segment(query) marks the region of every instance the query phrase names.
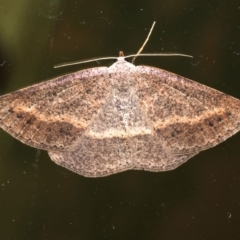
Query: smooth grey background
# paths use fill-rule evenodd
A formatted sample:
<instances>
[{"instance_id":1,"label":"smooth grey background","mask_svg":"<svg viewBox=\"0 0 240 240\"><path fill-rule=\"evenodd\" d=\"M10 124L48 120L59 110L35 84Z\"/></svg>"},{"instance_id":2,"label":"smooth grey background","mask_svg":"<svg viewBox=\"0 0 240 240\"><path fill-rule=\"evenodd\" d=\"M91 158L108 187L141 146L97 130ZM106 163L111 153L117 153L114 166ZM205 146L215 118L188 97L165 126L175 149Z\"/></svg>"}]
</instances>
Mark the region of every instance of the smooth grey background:
<instances>
[{"instance_id":1,"label":"smooth grey background","mask_svg":"<svg viewBox=\"0 0 240 240\"><path fill-rule=\"evenodd\" d=\"M54 164L46 153L24 145L1 130L0 135L0 239L9 240L15 239L19 240L52 239L64 240L88 239L139 239L155 240L180 239L191 240L240 239L240 155L239 151L240 133L212 149L202 152L177 169L169 172L154 173L141 171L129 171L107 177L94 179L82 177ZM136 53L144 41L153 22L157 23L144 52L176 52L193 55L193 59L174 57L152 57L138 58L135 63L159 67L186 77L224 92L240 99L240 5L238 0L228 1L185 0L111 1L42 0L34 1L26 0L22 1L0 0L0 69L0 94L4 94L57 76L81 69L103 65L109 66L113 61L96 62L53 70L53 65L65 62L105 56L117 56L120 49L124 50L125 54Z\"/></svg>"}]
</instances>

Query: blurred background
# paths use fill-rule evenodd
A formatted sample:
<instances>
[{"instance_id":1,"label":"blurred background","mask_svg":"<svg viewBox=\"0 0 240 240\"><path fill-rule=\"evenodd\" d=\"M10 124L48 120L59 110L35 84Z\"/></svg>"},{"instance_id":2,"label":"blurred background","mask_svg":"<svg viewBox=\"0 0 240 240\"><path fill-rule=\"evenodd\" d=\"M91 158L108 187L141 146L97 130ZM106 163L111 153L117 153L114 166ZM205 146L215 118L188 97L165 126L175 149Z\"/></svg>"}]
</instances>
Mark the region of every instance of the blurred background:
<instances>
[{"instance_id":1,"label":"blurred background","mask_svg":"<svg viewBox=\"0 0 240 240\"><path fill-rule=\"evenodd\" d=\"M0 129L0 239L7 240L36 240L115 239L161 240L172 239L198 240L219 239L240 239L240 155L239 151L240 137L239 133L218 146L199 154L174 171L154 173L141 171L128 171L107 177L92 179L77 175L53 163L46 152L29 147L14 139ZM214 88L240 99L240 0L219 0L211 1L181 0L115 1L53 0L24 1L0 0L0 95L77 70L101 65L110 66L112 61L95 62L53 70L53 65L66 62L106 56L117 56L120 49L127 54L136 53L144 41L153 22L156 21L156 25L148 43L143 52L174 52L193 55L193 59L178 57L138 57L135 63L153 66L173 72Z\"/></svg>"}]
</instances>

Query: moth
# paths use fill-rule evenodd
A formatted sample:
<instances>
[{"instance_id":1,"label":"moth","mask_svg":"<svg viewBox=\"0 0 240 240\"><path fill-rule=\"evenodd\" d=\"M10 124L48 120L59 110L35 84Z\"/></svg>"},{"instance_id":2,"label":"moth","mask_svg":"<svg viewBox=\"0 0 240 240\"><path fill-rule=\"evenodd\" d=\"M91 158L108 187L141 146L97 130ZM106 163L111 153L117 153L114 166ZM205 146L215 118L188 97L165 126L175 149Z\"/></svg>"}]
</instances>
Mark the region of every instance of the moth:
<instances>
[{"instance_id":1,"label":"moth","mask_svg":"<svg viewBox=\"0 0 240 240\"><path fill-rule=\"evenodd\" d=\"M84 176L95 177L108 175L129 169L139 169L153 171L166 171L176 168L201 151L214 146L236 133L240 128L240 100L234 98L218 91L164 70L146 66L136 66L127 62L122 55L111 67L99 67L83 70L40 83L0 97L0 127L17 139L30 146L48 151L51 159L58 164Z\"/></svg>"},{"instance_id":2,"label":"moth","mask_svg":"<svg viewBox=\"0 0 240 240\"><path fill-rule=\"evenodd\" d=\"M240 130L240 100L178 75L158 68L147 66L136 66L126 61L122 53L111 67L97 67L79 71L28 87L0 97L0 127L17 139L30 146L48 151L50 158L56 163L76 173L89 177L100 177L131 169L154 171L166 171L176 168L201 151L213 147L231 136Z\"/></svg>"}]
</instances>

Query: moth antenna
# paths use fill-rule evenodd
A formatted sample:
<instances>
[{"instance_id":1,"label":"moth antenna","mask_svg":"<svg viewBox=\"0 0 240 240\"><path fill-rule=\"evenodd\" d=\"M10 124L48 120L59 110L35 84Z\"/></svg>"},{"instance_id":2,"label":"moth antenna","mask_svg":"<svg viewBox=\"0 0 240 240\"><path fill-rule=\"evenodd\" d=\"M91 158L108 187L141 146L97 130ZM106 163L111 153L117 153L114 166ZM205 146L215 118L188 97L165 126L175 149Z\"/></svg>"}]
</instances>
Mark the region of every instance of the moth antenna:
<instances>
[{"instance_id":1,"label":"moth antenna","mask_svg":"<svg viewBox=\"0 0 240 240\"><path fill-rule=\"evenodd\" d=\"M154 21L150 30L148 34L146 39L141 47L133 59L132 61L133 65L136 58L142 51L148 41L150 36L152 32L156 22Z\"/></svg>"},{"instance_id":2,"label":"moth antenna","mask_svg":"<svg viewBox=\"0 0 240 240\"><path fill-rule=\"evenodd\" d=\"M179 53L147 53L141 54L141 53L139 54L134 54L125 56L124 58L128 58L135 57L135 58L139 56L177 56L188 57L193 58L193 56Z\"/></svg>"},{"instance_id":3,"label":"moth antenna","mask_svg":"<svg viewBox=\"0 0 240 240\"><path fill-rule=\"evenodd\" d=\"M141 47L137 53L135 54L130 55L126 56L125 57L126 58L134 57L132 61L133 64L135 60L138 56L180 56L193 58L194 57L189 55L177 53L151 53L141 54L142 51L148 41L151 34L156 23L155 21L154 21L150 30L148 34L146 39ZM117 57L101 57L103 58L98 58L86 60L73 62L69 62L55 65L54 68L58 68L68 66L80 64L92 62L96 61L113 59L117 59ZM124 57L124 54L123 51L120 51L119 53L119 57Z\"/></svg>"},{"instance_id":4,"label":"moth antenna","mask_svg":"<svg viewBox=\"0 0 240 240\"><path fill-rule=\"evenodd\" d=\"M60 64L55 65L54 68L58 68L68 66L81 64L86 63L97 61L103 60L116 59L118 58L116 57L102 57L104 58L100 58L85 60L81 61L71 62Z\"/></svg>"}]
</instances>

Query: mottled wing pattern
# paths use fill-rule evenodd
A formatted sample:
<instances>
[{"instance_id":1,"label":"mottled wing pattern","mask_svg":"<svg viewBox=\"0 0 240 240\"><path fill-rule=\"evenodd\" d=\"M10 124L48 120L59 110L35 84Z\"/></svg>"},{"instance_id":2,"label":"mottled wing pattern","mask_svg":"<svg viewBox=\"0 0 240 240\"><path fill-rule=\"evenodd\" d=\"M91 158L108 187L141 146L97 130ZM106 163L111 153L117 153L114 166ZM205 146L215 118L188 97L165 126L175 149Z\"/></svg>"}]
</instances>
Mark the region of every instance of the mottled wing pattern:
<instances>
[{"instance_id":1,"label":"mottled wing pattern","mask_svg":"<svg viewBox=\"0 0 240 240\"><path fill-rule=\"evenodd\" d=\"M90 177L97 177L109 175L129 169L139 169L153 171L166 171L176 168L201 151L214 146L231 136L240 130L240 100L175 74L156 68L144 66L135 66L125 61L123 57L119 57L117 62L108 68L96 68L84 70L29 87L13 93L0 97L0 126L20 141L34 147L47 150L53 161L79 174Z\"/></svg>"},{"instance_id":2,"label":"mottled wing pattern","mask_svg":"<svg viewBox=\"0 0 240 240\"><path fill-rule=\"evenodd\" d=\"M74 142L86 129L90 121L104 102L108 94L108 76L106 67L99 67L101 68L87 69L56 78L52 80L31 86L23 89L0 97L0 127L22 142L31 146L41 149L56 151L65 151L69 150Z\"/></svg>"},{"instance_id":3,"label":"mottled wing pattern","mask_svg":"<svg viewBox=\"0 0 240 240\"><path fill-rule=\"evenodd\" d=\"M49 154L52 160L58 164L67 168L79 174L90 177L100 177L135 168L134 157L136 150L135 142L133 140L133 136L135 137L142 132L147 132L148 130L147 125L152 124L146 121L146 117L140 107L138 100L134 93L134 84L135 66L125 61L118 61L108 68L109 77L111 78L111 88L110 93L96 116L92 118L92 120L88 127L82 136L77 139L75 144L70 148L73 150L63 152L49 151Z\"/></svg>"},{"instance_id":4,"label":"mottled wing pattern","mask_svg":"<svg viewBox=\"0 0 240 240\"><path fill-rule=\"evenodd\" d=\"M149 140L148 149L145 147L148 153L147 157L139 159L142 160L137 164L137 168L153 171L163 171L173 169L180 165L202 150L210 148L225 140L240 130L240 100L203 85L180 76L157 68L142 66L137 66L136 69L137 74L138 88L136 93L142 106L153 125L155 134ZM160 149L156 155L158 146Z\"/></svg>"},{"instance_id":5,"label":"mottled wing pattern","mask_svg":"<svg viewBox=\"0 0 240 240\"><path fill-rule=\"evenodd\" d=\"M79 174L90 177L94 177L105 176L130 169L136 168L136 163L139 153L144 156L144 147L139 145L142 137L145 145L149 138L152 143L151 124L140 105L138 99L134 93L134 88L129 86L122 91L119 91L113 87L112 92L109 96L99 112L83 135L76 141L75 150L63 152L49 152L50 157L58 164L63 166ZM120 77L117 73L111 75L113 79L117 79L121 81ZM146 159L146 163L150 161L150 159ZM131 78L130 74L126 75Z\"/></svg>"},{"instance_id":6,"label":"mottled wing pattern","mask_svg":"<svg viewBox=\"0 0 240 240\"><path fill-rule=\"evenodd\" d=\"M75 151L68 152L56 152L50 151L48 152L51 159L56 163L72 171L84 176L89 177L101 177L124 171L129 169L133 169L134 167L131 156L132 148L129 144L129 138L117 138L119 137L99 139L83 136L79 142L79 144Z\"/></svg>"}]
</instances>

